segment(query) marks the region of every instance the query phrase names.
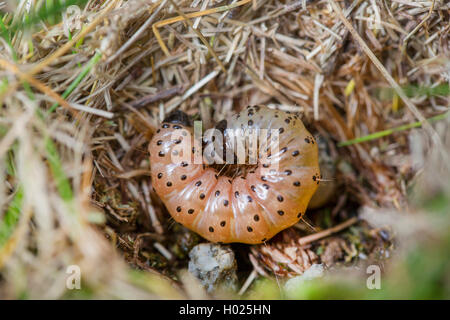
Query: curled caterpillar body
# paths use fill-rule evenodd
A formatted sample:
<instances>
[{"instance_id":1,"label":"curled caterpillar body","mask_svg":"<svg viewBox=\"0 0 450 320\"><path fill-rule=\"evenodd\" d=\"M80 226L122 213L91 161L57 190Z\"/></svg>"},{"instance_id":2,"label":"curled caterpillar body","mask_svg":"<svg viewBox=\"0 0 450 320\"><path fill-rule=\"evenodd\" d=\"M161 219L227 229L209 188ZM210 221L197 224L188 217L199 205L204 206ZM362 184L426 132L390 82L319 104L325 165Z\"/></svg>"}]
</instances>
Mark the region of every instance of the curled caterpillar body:
<instances>
[{"instance_id":1,"label":"curled caterpillar body","mask_svg":"<svg viewBox=\"0 0 450 320\"><path fill-rule=\"evenodd\" d=\"M204 151L208 150L202 159L203 162L198 162L198 153L202 151L202 144L195 143L193 130L187 118L180 113L170 116L162 124L149 144L152 183L156 192L161 198L174 220L194 231L210 241L223 243L238 242L253 244L261 243L269 239L282 230L298 222L304 213L312 196L318 187L320 176L317 145L313 137L306 129L298 116L262 106L252 106L219 123L217 129L224 133L224 140L219 149L223 147L224 153L221 158L245 160L235 164L206 165L205 157L211 153L207 147L214 139L207 139ZM237 147L239 137L245 137L242 149ZM248 150L243 158L236 150ZM174 161L174 156L183 155L183 160ZM249 136L261 138L252 140Z\"/></svg>"}]
</instances>

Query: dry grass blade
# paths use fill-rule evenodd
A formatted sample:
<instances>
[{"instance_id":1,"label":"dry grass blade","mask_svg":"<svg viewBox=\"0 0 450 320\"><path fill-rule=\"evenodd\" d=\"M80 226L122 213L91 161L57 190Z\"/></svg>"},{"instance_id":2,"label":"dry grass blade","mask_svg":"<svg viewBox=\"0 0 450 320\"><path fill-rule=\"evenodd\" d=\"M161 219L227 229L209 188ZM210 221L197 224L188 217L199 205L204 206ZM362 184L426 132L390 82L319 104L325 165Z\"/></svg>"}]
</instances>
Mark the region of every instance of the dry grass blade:
<instances>
[{"instance_id":1,"label":"dry grass blade","mask_svg":"<svg viewBox=\"0 0 450 320\"><path fill-rule=\"evenodd\" d=\"M204 44L208 49L210 53L216 60L223 72L226 73L226 70L222 62L217 55L214 50L209 43L198 29L194 27L192 23L188 17L180 10L173 0L169 0L172 4L179 15L183 17L184 20L199 37Z\"/></svg>"},{"instance_id":2,"label":"dry grass blade","mask_svg":"<svg viewBox=\"0 0 450 320\"><path fill-rule=\"evenodd\" d=\"M355 217L344 222L326 230L312 234L313 235L306 236L299 239L298 242L300 245L304 245L331 235L333 234L341 231L356 223L359 219Z\"/></svg>"},{"instance_id":3,"label":"dry grass blade","mask_svg":"<svg viewBox=\"0 0 450 320\"><path fill-rule=\"evenodd\" d=\"M361 47L381 73L389 83L409 109L422 124L422 126L426 129L437 149L441 151L443 158L446 159L450 167L450 156L443 146L442 142L439 136L432 126L427 122L425 118L422 114L406 95L403 90L393 78L370 49L362 38L345 17L337 3L333 0L328 0L334 9L337 13L343 23L348 29L352 35L358 42Z\"/></svg>"},{"instance_id":4,"label":"dry grass blade","mask_svg":"<svg viewBox=\"0 0 450 320\"><path fill-rule=\"evenodd\" d=\"M154 4L150 10L150 12L153 12L151 16L149 18L133 35L122 47L111 56L107 59L106 63L110 63L125 52L148 28L151 25L158 15L160 11L165 5L167 1L168 0L159 0L158 2Z\"/></svg>"},{"instance_id":5,"label":"dry grass blade","mask_svg":"<svg viewBox=\"0 0 450 320\"><path fill-rule=\"evenodd\" d=\"M4 68L12 72L17 75L19 79L22 79L22 81L26 81L30 83L34 86L39 90L53 98L59 104L71 111L71 112L75 117L78 113L77 110L60 96L44 84L30 76L26 73L20 71L18 67L5 60L0 59L0 65Z\"/></svg>"},{"instance_id":6,"label":"dry grass blade","mask_svg":"<svg viewBox=\"0 0 450 320\"><path fill-rule=\"evenodd\" d=\"M167 56L170 56L169 50L162 40L158 28L162 27L162 26L185 20L190 20L188 19L204 16L213 13L217 13L230 10L234 8L245 4L250 2L252 0L242 0L238 2L230 5L218 7L190 14L184 15L184 14L177 17L172 18L155 23L152 27L154 33L157 38L161 48Z\"/></svg>"},{"instance_id":7,"label":"dry grass blade","mask_svg":"<svg viewBox=\"0 0 450 320\"><path fill-rule=\"evenodd\" d=\"M426 17L403 39L403 50L404 52L407 45L408 40L421 28L423 24L427 22L427 21L430 17L434 9L434 8L436 1L437 0L432 0L432 4L431 5L428 13Z\"/></svg>"},{"instance_id":8,"label":"dry grass blade","mask_svg":"<svg viewBox=\"0 0 450 320\"><path fill-rule=\"evenodd\" d=\"M45 67L49 65L59 57L63 55L68 51L79 41L93 30L105 17L115 6L117 0L111 0L108 6L99 14L96 17L92 22L84 28L75 36L50 56L40 63L33 67L28 71L23 73L19 80L21 81L38 73L44 69ZM15 90L18 84L14 85L10 85L0 96L0 102L6 94Z\"/></svg>"}]
</instances>

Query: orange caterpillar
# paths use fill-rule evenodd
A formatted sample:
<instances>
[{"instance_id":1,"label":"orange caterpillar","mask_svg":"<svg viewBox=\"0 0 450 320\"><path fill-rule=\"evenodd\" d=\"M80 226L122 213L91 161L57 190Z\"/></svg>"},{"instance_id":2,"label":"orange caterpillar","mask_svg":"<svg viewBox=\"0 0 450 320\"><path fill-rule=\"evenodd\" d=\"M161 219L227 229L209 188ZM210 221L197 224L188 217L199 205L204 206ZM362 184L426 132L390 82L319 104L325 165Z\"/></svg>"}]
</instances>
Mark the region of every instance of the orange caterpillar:
<instances>
[{"instance_id":1,"label":"orange caterpillar","mask_svg":"<svg viewBox=\"0 0 450 320\"><path fill-rule=\"evenodd\" d=\"M312 196L318 187L320 176L317 144L297 115L271 109L264 106L252 106L219 123L218 127L225 133L225 149L231 148L227 135L228 130L235 130L243 136L251 129L265 129L278 134L278 148L276 153L263 153L273 148L269 141L270 148L263 148L261 143L257 153L256 164L246 164L208 165L201 163L195 164L194 159L196 153L193 130L186 115L181 112L172 113L162 124L153 137L149 145L152 181L154 189L163 201L174 220L199 234L210 241L224 243L237 242L255 244L264 242L282 230L296 224L304 213ZM187 160L176 163L171 155L178 154L180 150L192 150Z\"/></svg>"}]
</instances>

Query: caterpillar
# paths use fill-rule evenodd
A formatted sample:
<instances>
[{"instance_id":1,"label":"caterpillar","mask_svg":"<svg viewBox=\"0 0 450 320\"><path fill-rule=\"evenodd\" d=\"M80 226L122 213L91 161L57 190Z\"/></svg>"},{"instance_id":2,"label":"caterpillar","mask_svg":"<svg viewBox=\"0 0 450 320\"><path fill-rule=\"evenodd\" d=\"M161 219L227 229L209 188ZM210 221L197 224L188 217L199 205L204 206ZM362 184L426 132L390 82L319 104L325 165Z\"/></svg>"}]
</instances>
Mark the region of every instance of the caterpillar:
<instances>
[{"instance_id":1,"label":"caterpillar","mask_svg":"<svg viewBox=\"0 0 450 320\"><path fill-rule=\"evenodd\" d=\"M205 138L196 144L194 131L188 116L180 111L173 112L164 120L151 139L149 146L152 184L154 190L162 200L173 219L212 242L225 243L238 242L250 244L263 243L279 232L297 223L303 216L310 200L318 187L320 179L317 144L314 138L307 130L297 114L271 109L262 105L248 107L226 119L219 122L216 128L223 136L223 140L215 136ZM222 146L227 157L231 155L236 160L236 143L231 137L243 138L245 150L253 148L256 152L247 151L242 163L210 163L203 154L199 163L195 158L216 141L216 160L225 158L219 155ZM256 141L256 149L246 137L256 132L267 138ZM174 161L174 155L183 156L183 160Z\"/></svg>"}]
</instances>

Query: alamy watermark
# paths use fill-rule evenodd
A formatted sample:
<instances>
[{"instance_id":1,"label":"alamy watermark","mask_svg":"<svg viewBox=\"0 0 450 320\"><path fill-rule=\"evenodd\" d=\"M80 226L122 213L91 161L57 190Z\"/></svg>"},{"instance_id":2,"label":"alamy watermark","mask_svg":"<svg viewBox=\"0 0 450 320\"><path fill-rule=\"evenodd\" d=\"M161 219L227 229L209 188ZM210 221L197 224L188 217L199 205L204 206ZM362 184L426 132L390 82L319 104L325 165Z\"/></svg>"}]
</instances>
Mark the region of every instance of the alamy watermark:
<instances>
[{"instance_id":1,"label":"alamy watermark","mask_svg":"<svg viewBox=\"0 0 450 320\"><path fill-rule=\"evenodd\" d=\"M80 290L81 288L81 268L77 265L69 265L66 270L66 274L68 274L68 276L66 279L66 288L69 290L73 290L75 289Z\"/></svg>"},{"instance_id":2,"label":"alamy watermark","mask_svg":"<svg viewBox=\"0 0 450 320\"><path fill-rule=\"evenodd\" d=\"M259 160L263 165L262 170L277 170L280 157L283 153L287 151L287 148L280 148L280 131L275 129L246 128L234 129L226 129L223 131L213 128L206 130L203 134L201 121L195 121L194 126L193 138L190 131L182 128L181 126L173 125L176 130L171 131L170 139L173 143L170 156L172 163L177 164L188 163L213 165L214 164L238 164L257 165ZM170 124L165 124L162 128L168 128ZM164 151L159 155L164 156Z\"/></svg>"},{"instance_id":3,"label":"alamy watermark","mask_svg":"<svg viewBox=\"0 0 450 320\"><path fill-rule=\"evenodd\" d=\"M366 281L366 285L369 290L373 290L375 289L380 290L381 288L381 270L379 266L377 265L369 265L366 270L366 273L369 275Z\"/></svg>"}]
</instances>

